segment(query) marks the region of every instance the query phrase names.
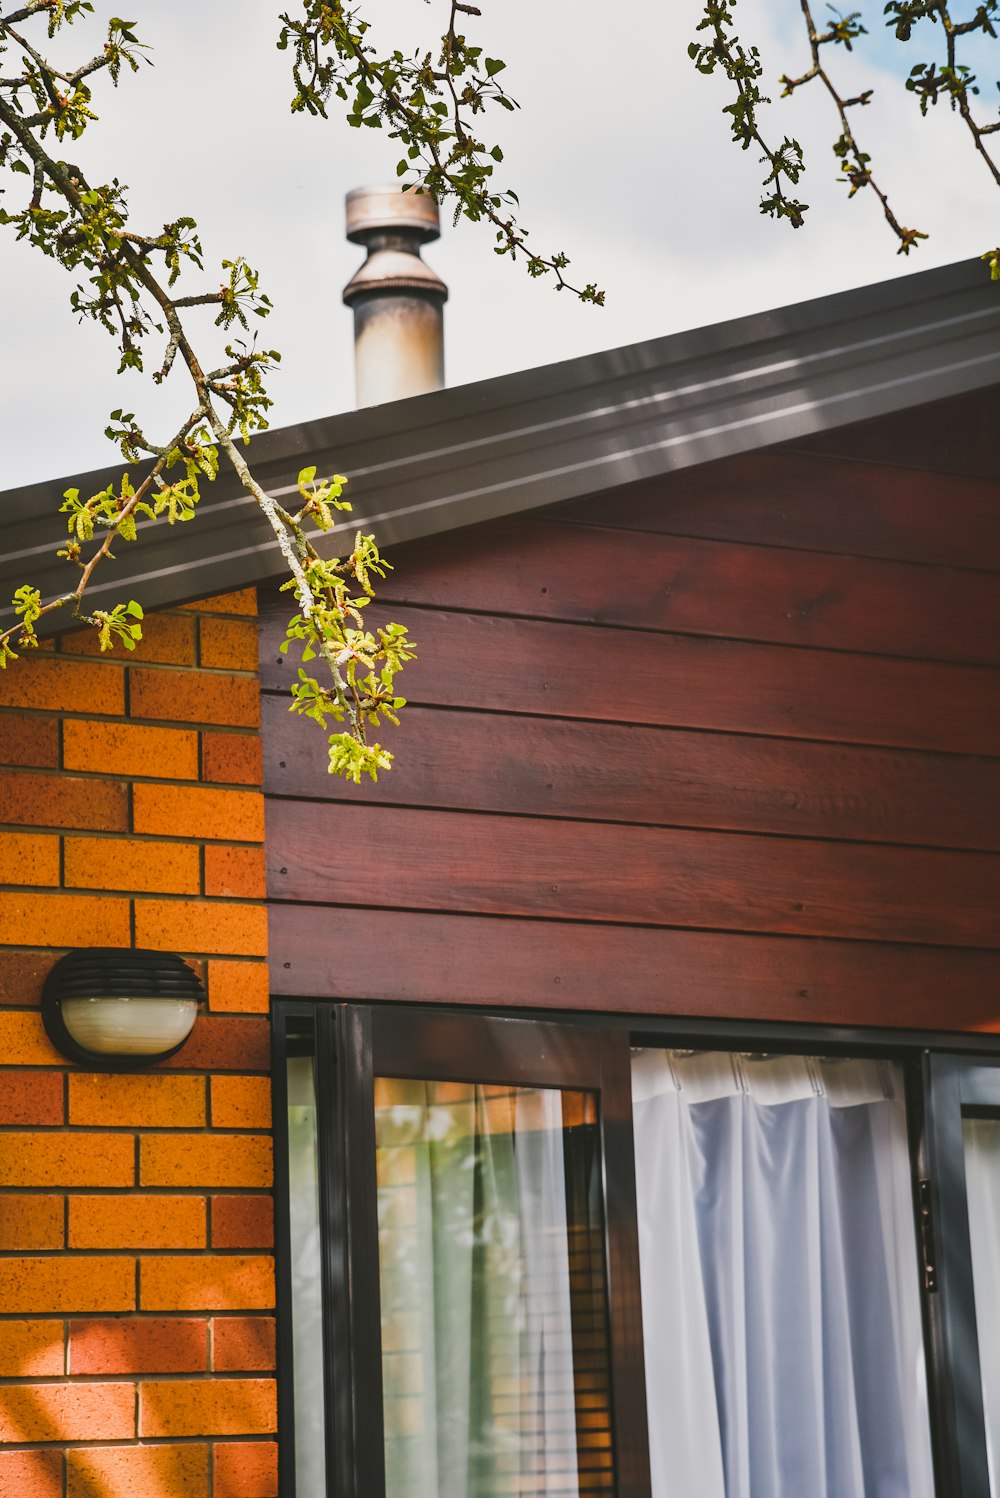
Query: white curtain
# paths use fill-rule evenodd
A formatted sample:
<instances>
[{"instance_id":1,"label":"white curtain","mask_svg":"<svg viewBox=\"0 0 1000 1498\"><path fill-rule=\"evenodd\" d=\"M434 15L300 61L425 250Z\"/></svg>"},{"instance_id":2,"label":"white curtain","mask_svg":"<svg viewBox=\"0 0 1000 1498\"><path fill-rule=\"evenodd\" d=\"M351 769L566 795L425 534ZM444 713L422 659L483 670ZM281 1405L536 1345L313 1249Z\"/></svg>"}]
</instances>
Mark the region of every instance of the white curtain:
<instances>
[{"instance_id":1,"label":"white curtain","mask_svg":"<svg viewBox=\"0 0 1000 1498\"><path fill-rule=\"evenodd\" d=\"M1000 1121L993 1119L963 1119L963 1126L974 1287L991 1493L997 1494L1000 1475Z\"/></svg>"},{"instance_id":2,"label":"white curtain","mask_svg":"<svg viewBox=\"0 0 1000 1498\"><path fill-rule=\"evenodd\" d=\"M653 1498L934 1498L907 1140L900 1074L884 1062L644 1050L633 1053L633 1087L643 1313Z\"/></svg>"},{"instance_id":3,"label":"white curtain","mask_svg":"<svg viewBox=\"0 0 1000 1498\"><path fill-rule=\"evenodd\" d=\"M387 1498L556 1498L573 1498L578 1493L565 1177L561 1099L558 1092L379 1079L375 1085L386 1474Z\"/></svg>"}]
</instances>

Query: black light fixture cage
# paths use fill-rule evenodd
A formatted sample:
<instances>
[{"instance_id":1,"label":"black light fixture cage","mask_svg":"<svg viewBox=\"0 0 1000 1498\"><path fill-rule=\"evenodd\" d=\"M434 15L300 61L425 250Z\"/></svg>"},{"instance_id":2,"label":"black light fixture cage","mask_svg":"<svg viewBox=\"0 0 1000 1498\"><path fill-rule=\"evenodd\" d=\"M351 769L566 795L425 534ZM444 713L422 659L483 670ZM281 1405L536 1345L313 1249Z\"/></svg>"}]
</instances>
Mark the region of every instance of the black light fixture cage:
<instances>
[{"instance_id":1,"label":"black light fixture cage","mask_svg":"<svg viewBox=\"0 0 1000 1498\"><path fill-rule=\"evenodd\" d=\"M41 996L41 1012L46 1033L57 1050L67 1058L96 1071L132 1071L173 1057L189 1039L189 1035L168 1049L156 1053L120 1055L93 1052L80 1045L67 1028L61 1011L64 999L118 998L180 1000L204 1003L205 991L196 973L176 954L145 949L90 948L72 951L59 960L46 977Z\"/></svg>"}]
</instances>

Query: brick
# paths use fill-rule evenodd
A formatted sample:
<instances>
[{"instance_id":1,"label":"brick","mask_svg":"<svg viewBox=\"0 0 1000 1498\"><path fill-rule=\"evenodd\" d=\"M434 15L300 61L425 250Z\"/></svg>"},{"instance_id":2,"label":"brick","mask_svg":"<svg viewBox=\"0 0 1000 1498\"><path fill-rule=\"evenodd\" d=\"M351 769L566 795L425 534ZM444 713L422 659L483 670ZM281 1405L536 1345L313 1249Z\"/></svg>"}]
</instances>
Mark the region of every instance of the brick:
<instances>
[{"instance_id":1,"label":"brick","mask_svg":"<svg viewBox=\"0 0 1000 1498\"><path fill-rule=\"evenodd\" d=\"M57 886L60 882L59 855L59 839L54 835L0 832L0 883L18 884L36 886Z\"/></svg>"},{"instance_id":2,"label":"brick","mask_svg":"<svg viewBox=\"0 0 1000 1498\"><path fill-rule=\"evenodd\" d=\"M192 844L147 841L125 838L65 838L65 886L129 892L196 894L200 890L201 874L199 848Z\"/></svg>"},{"instance_id":3,"label":"brick","mask_svg":"<svg viewBox=\"0 0 1000 1498\"><path fill-rule=\"evenodd\" d=\"M189 729L174 729L130 723L111 723L68 718L63 725L63 764L67 770L82 770L128 777L143 776L161 779L198 780L198 754L197 731Z\"/></svg>"},{"instance_id":4,"label":"brick","mask_svg":"<svg viewBox=\"0 0 1000 1498\"><path fill-rule=\"evenodd\" d=\"M0 1015L0 1055L8 1065L26 1065L37 1064L64 1065L64 1059L53 1047L45 1032L40 1013L34 1012L2 1011ZM2 926L3 898L0 894L0 924Z\"/></svg>"},{"instance_id":5,"label":"brick","mask_svg":"<svg viewBox=\"0 0 1000 1498\"><path fill-rule=\"evenodd\" d=\"M102 1313L135 1310L135 1262L133 1258L62 1255L35 1258L15 1257L0 1259L0 1304L10 1313L38 1314L42 1313L71 1314L92 1311Z\"/></svg>"},{"instance_id":6,"label":"brick","mask_svg":"<svg viewBox=\"0 0 1000 1498\"><path fill-rule=\"evenodd\" d=\"M168 785L142 783L135 786L133 805L134 828L136 832L203 839L219 839L229 841L262 842L264 835L264 807L262 795L256 791L221 789L216 787Z\"/></svg>"},{"instance_id":7,"label":"brick","mask_svg":"<svg viewBox=\"0 0 1000 1498\"><path fill-rule=\"evenodd\" d=\"M59 764L59 719L55 716L10 711L0 706L0 765L30 768L57 768Z\"/></svg>"},{"instance_id":8,"label":"brick","mask_svg":"<svg viewBox=\"0 0 1000 1498\"><path fill-rule=\"evenodd\" d=\"M270 1248L274 1242L273 1217L273 1202L269 1196L212 1196L211 1201L211 1240L213 1248Z\"/></svg>"},{"instance_id":9,"label":"brick","mask_svg":"<svg viewBox=\"0 0 1000 1498\"><path fill-rule=\"evenodd\" d=\"M237 1372L272 1371L275 1367L275 1321L273 1317L215 1317L212 1322L212 1369L218 1372Z\"/></svg>"},{"instance_id":10,"label":"brick","mask_svg":"<svg viewBox=\"0 0 1000 1498\"><path fill-rule=\"evenodd\" d=\"M259 685L255 677L228 674L135 667L131 673L130 715L134 718L164 720L170 723L187 723L256 728L260 720Z\"/></svg>"},{"instance_id":11,"label":"brick","mask_svg":"<svg viewBox=\"0 0 1000 1498\"><path fill-rule=\"evenodd\" d=\"M58 718L20 713L0 712L0 764L44 768L57 768L59 763Z\"/></svg>"},{"instance_id":12,"label":"brick","mask_svg":"<svg viewBox=\"0 0 1000 1498\"><path fill-rule=\"evenodd\" d=\"M270 1186L272 1177L271 1139L250 1135L189 1135L179 1134L145 1135L140 1139L140 1178L143 1186L248 1187Z\"/></svg>"},{"instance_id":13,"label":"brick","mask_svg":"<svg viewBox=\"0 0 1000 1498\"><path fill-rule=\"evenodd\" d=\"M251 1378L215 1378L198 1380L175 1380L168 1382L145 1382L139 1386L139 1437L257 1434L269 1434L276 1430L276 1391L273 1379Z\"/></svg>"},{"instance_id":14,"label":"brick","mask_svg":"<svg viewBox=\"0 0 1000 1498\"><path fill-rule=\"evenodd\" d=\"M266 872L264 848L207 844L205 850L205 895L255 899L266 897Z\"/></svg>"},{"instance_id":15,"label":"brick","mask_svg":"<svg viewBox=\"0 0 1000 1498\"><path fill-rule=\"evenodd\" d=\"M262 781L262 742L259 735L233 732L229 733L206 731L202 733L202 779L211 782L226 782L250 785L260 785Z\"/></svg>"},{"instance_id":16,"label":"brick","mask_svg":"<svg viewBox=\"0 0 1000 1498\"><path fill-rule=\"evenodd\" d=\"M39 952L29 952L0 949L0 1006L24 1007L40 1005L41 990L45 978L61 954L49 951Z\"/></svg>"},{"instance_id":17,"label":"brick","mask_svg":"<svg viewBox=\"0 0 1000 1498\"><path fill-rule=\"evenodd\" d=\"M0 1453L0 1498L62 1498L63 1492L62 1477L62 1453L54 1450L36 1450L32 1451L12 1451Z\"/></svg>"},{"instance_id":18,"label":"brick","mask_svg":"<svg viewBox=\"0 0 1000 1498\"><path fill-rule=\"evenodd\" d=\"M125 786L108 781L29 771L7 771L0 780L0 822L23 825L92 829L106 831L124 831L127 827L127 792Z\"/></svg>"},{"instance_id":19,"label":"brick","mask_svg":"<svg viewBox=\"0 0 1000 1498\"><path fill-rule=\"evenodd\" d=\"M192 1444L93 1448L78 1448L67 1452L67 1481L66 1498L169 1498L208 1498L209 1490L208 1446L201 1443Z\"/></svg>"},{"instance_id":20,"label":"brick","mask_svg":"<svg viewBox=\"0 0 1000 1498\"><path fill-rule=\"evenodd\" d=\"M63 1376L65 1354L64 1349L65 1330L63 1321L49 1320L2 1320L0 1324L0 1376L17 1378Z\"/></svg>"},{"instance_id":21,"label":"brick","mask_svg":"<svg viewBox=\"0 0 1000 1498\"><path fill-rule=\"evenodd\" d=\"M217 1443L214 1452L214 1479L213 1498L278 1498L278 1482L277 1444L273 1442L252 1441L236 1443Z\"/></svg>"},{"instance_id":22,"label":"brick","mask_svg":"<svg viewBox=\"0 0 1000 1498\"><path fill-rule=\"evenodd\" d=\"M268 969L266 963L234 962L213 959L208 962L208 988L209 1006L212 1011L256 1013L266 1014L269 1010L269 982Z\"/></svg>"},{"instance_id":23,"label":"brick","mask_svg":"<svg viewBox=\"0 0 1000 1498\"><path fill-rule=\"evenodd\" d=\"M187 610L208 613L215 613L249 615L257 615L257 594L255 586L244 589L218 595L182 606Z\"/></svg>"},{"instance_id":24,"label":"brick","mask_svg":"<svg viewBox=\"0 0 1000 1498\"><path fill-rule=\"evenodd\" d=\"M227 670L256 672L258 668L258 633L256 620L228 620L211 617L202 617L199 622L199 661L202 668L219 668Z\"/></svg>"},{"instance_id":25,"label":"brick","mask_svg":"<svg viewBox=\"0 0 1000 1498\"><path fill-rule=\"evenodd\" d=\"M156 1248L171 1249L200 1248L206 1245L206 1204L204 1198L193 1196L147 1196L132 1193L125 1195L71 1196L69 1202L69 1244L70 1248L143 1249Z\"/></svg>"},{"instance_id":26,"label":"brick","mask_svg":"<svg viewBox=\"0 0 1000 1498\"><path fill-rule=\"evenodd\" d=\"M65 1210L62 1196L4 1193L0 1198L0 1251L17 1251L57 1249L64 1247L64 1230ZM257 1246L252 1242L244 1246Z\"/></svg>"},{"instance_id":27,"label":"brick","mask_svg":"<svg viewBox=\"0 0 1000 1498\"><path fill-rule=\"evenodd\" d=\"M208 901L136 899L135 904L136 945L161 950L243 954L250 956L267 955L267 919L265 905L212 903ZM195 1064L187 1059L186 1066Z\"/></svg>"},{"instance_id":28,"label":"brick","mask_svg":"<svg viewBox=\"0 0 1000 1498\"><path fill-rule=\"evenodd\" d=\"M127 659L128 663L139 662L154 662L168 664L194 664L194 620L181 614L153 614L146 616L142 623L142 637L136 644L134 651L127 653L122 645L116 644L109 654L110 658ZM60 637L60 651L66 654L93 656L99 654L99 642L96 630L86 629Z\"/></svg>"},{"instance_id":29,"label":"brick","mask_svg":"<svg viewBox=\"0 0 1000 1498\"><path fill-rule=\"evenodd\" d=\"M269 1129L271 1125L271 1079L264 1077L216 1076L210 1079L212 1125L216 1128L238 1128Z\"/></svg>"},{"instance_id":30,"label":"brick","mask_svg":"<svg viewBox=\"0 0 1000 1498\"><path fill-rule=\"evenodd\" d=\"M82 1384L59 1384L8 1386L0 1390L0 1440L8 1442L107 1440L131 1439L135 1433L135 1386L127 1383Z\"/></svg>"},{"instance_id":31,"label":"brick","mask_svg":"<svg viewBox=\"0 0 1000 1498\"><path fill-rule=\"evenodd\" d=\"M192 1034L180 1053L162 1063L163 1069L178 1068L191 1069L196 1068L215 1071L270 1072L270 1029L266 1019L239 1015L205 1016L199 1015Z\"/></svg>"},{"instance_id":32,"label":"brick","mask_svg":"<svg viewBox=\"0 0 1000 1498\"><path fill-rule=\"evenodd\" d=\"M0 689L0 705L66 712L79 711L105 715L123 715L125 706L123 668L116 664L36 657L23 657L7 667Z\"/></svg>"},{"instance_id":33,"label":"brick","mask_svg":"<svg viewBox=\"0 0 1000 1498\"><path fill-rule=\"evenodd\" d=\"M140 1307L143 1311L268 1310L274 1307L274 1263L270 1255L202 1255L189 1256L173 1255L159 1257L145 1257L140 1260Z\"/></svg>"},{"instance_id":34,"label":"brick","mask_svg":"<svg viewBox=\"0 0 1000 1498\"><path fill-rule=\"evenodd\" d=\"M61 1125L64 1121L64 1087L62 1074L52 1071L6 1070L0 1073L0 1124L23 1126Z\"/></svg>"},{"instance_id":35,"label":"brick","mask_svg":"<svg viewBox=\"0 0 1000 1498\"><path fill-rule=\"evenodd\" d=\"M76 1125L104 1125L120 1127L198 1127L206 1122L204 1078L130 1074L78 1073L69 1077L69 1122Z\"/></svg>"},{"instance_id":36,"label":"brick","mask_svg":"<svg viewBox=\"0 0 1000 1498\"><path fill-rule=\"evenodd\" d=\"M130 1186L134 1184L134 1143L131 1134L91 1133L85 1135L57 1132L41 1133L19 1132L0 1134L0 1186L72 1187L76 1186L99 1187Z\"/></svg>"},{"instance_id":37,"label":"brick","mask_svg":"<svg viewBox=\"0 0 1000 1498\"><path fill-rule=\"evenodd\" d=\"M43 899L20 892L0 892L0 929L11 944L69 947L105 946L126 947L130 944L129 904L126 898L73 895L47 894Z\"/></svg>"},{"instance_id":38,"label":"brick","mask_svg":"<svg viewBox=\"0 0 1000 1498\"><path fill-rule=\"evenodd\" d=\"M68 1369L69 1375L103 1375L149 1373L181 1373L206 1371L208 1364L208 1322L203 1318L143 1318L134 1320L120 1319L74 1320L69 1325Z\"/></svg>"}]
</instances>

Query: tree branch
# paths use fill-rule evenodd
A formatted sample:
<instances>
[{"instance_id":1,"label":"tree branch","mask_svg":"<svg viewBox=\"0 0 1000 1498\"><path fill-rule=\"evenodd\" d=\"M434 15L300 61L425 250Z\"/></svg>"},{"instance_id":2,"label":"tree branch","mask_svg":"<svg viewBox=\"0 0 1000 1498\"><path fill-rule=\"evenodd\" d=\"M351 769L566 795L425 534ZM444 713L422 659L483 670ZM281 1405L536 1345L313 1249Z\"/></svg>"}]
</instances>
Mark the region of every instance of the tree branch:
<instances>
[{"instance_id":1,"label":"tree branch","mask_svg":"<svg viewBox=\"0 0 1000 1498\"><path fill-rule=\"evenodd\" d=\"M757 106L771 102L760 90L758 80L762 77L763 69L757 47L746 49L734 32L733 0L708 0L697 31L711 31L711 41L705 44L694 41L688 46L688 54L698 71L707 76L721 69L736 87L736 99L723 109L729 115L733 139L745 150L756 143L770 169L762 184L773 189L760 202L761 212L779 219L787 219L794 228L802 227L808 204L789 196L782 184L783 176L791 187L797 184L804 170L803 154L798 141L786 136L777 150L768 145L757 124Z\"/></svg>"},{"instance_id":2,"label":"tree branch","mask_svg":"<svg viewBox=\"0 0 1000 1498\"><path fill-rule=\"evenodd\" d=\"M887 195L874 177L870 167L870 156L861 149L848 118L848 111L851 107L868 105L872 90L848 99L839 93L822 61L820 47L830 44L843 44L850 50L853 39L865 31L855 12L846 17L836 16L825 32L818 32L814 21L809 0L798 0L806 27L812 60L812 68L795 80L784 75L781 79L786 97L813 80L819 79L833 103L840 122L841 133L833 148L840 162L844 180L849 184L851 198L863 187L870 187L879 201L886 221L899 241L898 253L908 254L926 234L902 225L892 208Z\"/></svg>"},{"instance_id":3,"label":"tree branch","mask_svg":"<svg viewBox=\"0 0 1000 1498\"><path fill-rule=\"evenodd\" d=\"M241 345L226 347L228 362L206 374L180 314L189 307L216 305L218 327L246 326L249 311L264 315L271 309L254 272L242 259L222 262L229 279L217 290L174 295L170 290L185 260L201 266L201 250L192 220L180 219L152 237L128 229L125 201L119 185L92 188L80 168L54 157L41 141L49 129L79 135L90 117L82 78L107 65L114 81L121 58L132 61L125 44L138 45L125 22L112 21L109 44L112 59L99 58L69 74L56 70L0 16L0 39L16 40L30 60L32 97L49 105L33 117L23 114L16 95L23 79L0 88L0 122L6 129L2 159L32 177L32 199L18 215L0 209L0 219L70 269L85 268L95 292L76 289L71 304L116 334L123 364L141 368L140 342L152 331L166 335L166 350L155 380L165 379L178 353L197 394L193 414L164 448L149 442L130 413L114 412L108 432L128 458L153 453L154 464L135 491L125 474L120 484L84 500L74 488L64 496L71 540L60 554L80 569L76 587L46 601L29 585L18 589L13 600L18 621L0 634L0 666L16 656L10 641L37 646L36 620L70 604L76 619L98 626L102 651L117 640L134 650L143 611L135 602L87 614L83 605L95 570L110 557L115 540L135 541L137 516L189 521L197 504L199 476L214 477L217 449L206 444L213 437L272 529L301 609L290 624L286 642L304 642L303 659L319 654L331 672L326 688L300 670L292 707L325 723L325 714L346 722L348 731L330 734L330 769L356 780L390 766L392 755L366 741L366 724L377 727L381 714L393 721L403 699L393 696L393 676L414 653L401 628L391 625L374 636L362 628L361 609L371 592L368 574L382 575L385 566L371 538L358 535L349 558L324 562L306 535L305 518L330 530L333 508L350 509L339 497L344 480L315 486L313 469L300 474L303 509L293 517L258 484L232 436L266 426L267 397L260 374L278 356ZM187 478L168 483L164 473L177 462L185 467ZM100 527L105 533L85 560L81 551ZM346 587L353 577L365 594L352 599ZM162 256L167 278L154 270L154 256ZM29 18L44 7L37 3L18 13ZM62 208L47 208L44 195L55 195ZM78 90L71 100L64 98L59 83Z\"/></svg>"},{"instance_id":4,"label":"tree branch","mask_svg":"<svg viewBox=\"0 0 1000 1498\"><path fill-rule=\"evenodd\" d=\"M554 275L557 290L568 290L582 300L603 306L604 294L593 283L578 288L563 274L570 262L565 254L541 255L530 248L510 206L517 202L514 192L498 192L492 181L495 165L504 159L499 145L488 149L466 123L466 117L482 113L489 102L511 111L519 107L496 80L506 64L484 55L457 30L458 13L478 15L476 8L452 1L448 27L441 39L439 66L435 68L429 53L406 58L398 51L379 59L365 40L368 27L355 13L322 0L304 0L306 20L295 20L284 12L278 46L284 50L294 41L296 94L291 107L325 117L331 91L350 104L348 123L354 126L388 124L390 137L399 139L407 152L396 168L401 179L412 173L418 191L426 191L438 202L454 199L457 215L492 224L496 235L496 253L516 259L523 254L530 276ZM449 92L451 108L440 98L442 83Z\"/></svg>"}]
</instances>

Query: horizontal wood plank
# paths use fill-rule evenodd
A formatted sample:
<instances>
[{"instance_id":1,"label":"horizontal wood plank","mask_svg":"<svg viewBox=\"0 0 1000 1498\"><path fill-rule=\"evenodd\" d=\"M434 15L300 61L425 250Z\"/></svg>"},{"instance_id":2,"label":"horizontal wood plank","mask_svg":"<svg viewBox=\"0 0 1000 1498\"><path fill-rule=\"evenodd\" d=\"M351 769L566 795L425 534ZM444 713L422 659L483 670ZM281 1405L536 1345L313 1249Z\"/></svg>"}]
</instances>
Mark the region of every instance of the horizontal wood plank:
<instances>
[{"instance_id":1,"label":"horizontal wood plank","mask_svg":"<svg viewBox=\"0 0 1000 1498\"><path fill-rule=\"evenodd\" d=\"M516 519L473 528L443 546L439 540L415 542L392 558L396 569L379 589L384 601L756 641L919 658L993 664L1000 662L1000 585L995 575L940 567L624 531L535 519Z\"/></svg>"},{"instance_id":2,"label":"horizontal wood plank","mask_svg":"<svg viewBox=\"0 0 1000 1498\"><path fill-rule=\"evenodd\" d=\"M374 788L360 789L327 772L323 740L312 722L289 713L285 695L264 694L265 790L272 795L356 803L364 796L379 804L501 812L538 816L723 829L990 850L1000 849L1000 760L891 751L737 735L658 729L408 706L390 740L396 763Z\"/></svg>"},{"instance_id":3,"label":"horizontal wood plank","mask_svg":"<svg viewBox=\"0 0 1000 1498\"><path fill-rule=\"evenodd\" d=\"M410 702L612 722L685 727L988 755L1000 755L1000 677L994 670L591 627L399 607L368 610L373 623L393 617L410 629L420 654L399 679L401 689ZM287 595L272 595L266 602L261 634L261 679L266 689L285 689L296 676L296 660L277 651L289 612Z\"/></svg>"},{"instance_id":4,"label":"horizontal wood plank","mask_svg":"<svg viewBox=\"0 0 1000 1498\"><path fill-rule=\"evenodd\" d=\"M1000 461L996 438L996 389L989 386L905 409L789 440L784 446L789 450L827 457L839 457L936 471L948 476L961 475L983 479L996 484L1000 479Z\"/></svg>"},{"instance_id":5,"label":"horizontal wood plank","mask_svg":"<svg viewBox=\"0 0 1000 1498\"><path fill-rule=\"evenodd\" d=\"M268 894L278 900L537 917L573 921L613 922L978 947L1000 947L1000 856L732 834L271 799L267 804Z\"/></svg>"},{"instance_id":6,"label":"horizontal wood plank","mask_svg":"<svg viewBox=\"0 0 1000 1498\"><path fill-rule=\"evenodd\" d=\"M773 449L677 471L661 478L549 508L540 515L616 528L977 569L1000 571L1000 485L983 480Z\"/></svg>"},{"instance_id":7,"label":"horizontal wood plank","mask_svg":"<svg viewBox=\"0 0 1000 1498\"><path fill-rule=\"evenodd\" d=\"M284 996L550 1009L960 1031L1000 1032L1000 954L986 952L623 927L355 909L280 904L270 909L272 991Z\"/></svg>"}]
</instances>

